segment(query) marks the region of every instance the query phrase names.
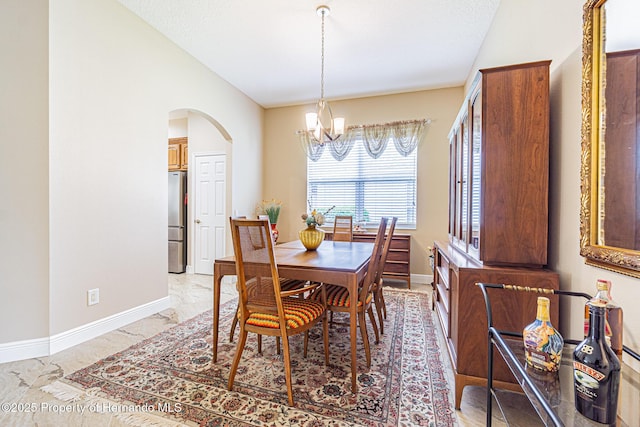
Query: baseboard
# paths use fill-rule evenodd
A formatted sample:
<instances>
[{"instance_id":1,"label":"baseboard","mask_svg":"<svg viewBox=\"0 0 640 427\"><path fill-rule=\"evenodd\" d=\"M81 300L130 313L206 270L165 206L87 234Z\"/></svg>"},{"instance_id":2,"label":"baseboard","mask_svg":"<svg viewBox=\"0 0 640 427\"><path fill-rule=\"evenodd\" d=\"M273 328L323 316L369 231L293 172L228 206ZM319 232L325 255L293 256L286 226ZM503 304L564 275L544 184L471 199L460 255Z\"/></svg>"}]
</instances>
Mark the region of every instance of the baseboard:
<instances>
[{"instance_id":1,"label":"baseboard","mask_svg":"<svg viewBox=\"0 0 640 427\"><path fill-rule=\"evenodd\" d=\"M412 274L410 275L411 279L411 283L424 284L431 284L433 281L433 275L416 274Z\"/></svg>"},{"instance_id":2,"label":"baseboard","mask_svg":"<svg viewBox=\"0 0 640 427\"><path fill-rule=\"evenodd\" d=\"M4 363L14 361L47 356L51 355L89 340L164 310L170 307L170 297L168 296L157 300L78 327L46 338L43 338L0 344L0 363Z\"/></svg>"},{"instance_id":3,"label":"baseboard","mask_svg":"<svg viewBox=\"0 0 640 427\"><path fill-rule=\"evenodd\" d=\"M112 331L166 309L170 307L170 299L168 296L148 303L87 324L62 333L51 336L50 341L50 354L53 354Z\"/></svg>"},{"instance_id":4,"label":"baseboard","mask_svg":"<svg viewBox=\"0 0 640 427\"><path fill-rule=\"evenodd\" d=\"M35 339L6 343L0 344L0 363L3 363L39 357L44 357L49 355L49 348L50 342L49 338L40 338Z\"/></svg>"}]
</instances>

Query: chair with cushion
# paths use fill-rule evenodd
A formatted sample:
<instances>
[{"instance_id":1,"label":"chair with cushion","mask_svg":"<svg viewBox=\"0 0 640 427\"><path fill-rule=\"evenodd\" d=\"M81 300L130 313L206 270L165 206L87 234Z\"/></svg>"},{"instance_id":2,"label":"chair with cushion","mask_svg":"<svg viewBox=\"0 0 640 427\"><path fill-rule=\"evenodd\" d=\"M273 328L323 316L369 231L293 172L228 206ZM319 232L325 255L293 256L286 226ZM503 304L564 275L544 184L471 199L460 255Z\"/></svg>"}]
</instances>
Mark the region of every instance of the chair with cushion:
<instances>
[{"instance_id":1,"label":"chair with cushion","mask_svg":"<svg viewBox=\"0 0 640 427\"><path fill-rule=\"evenodd\" d=\"M238 322L240 330L236 353L234 357L229 376L228 389L232 390L234 380L249 332L282 338L283 355L288 398L289 405L293 406L294 402L291 378L291 366L288 336L305 333L303 354L306 358L308 342L308 330L322 321L324 342L325 364L329 362L328 347L328 326L326 312L326 293L323 285L315 284L288 291L281 291L280 280L275 259L273 242L268 220L230 219L236 266L237 280L236 284L239 294ZM314 292L321 297L312 300L296 297L306 292Z\"/></svg>"},{"instance_id":2,"label":"chair with cushion","mask_svg":"<svg viewBox=\"0 0 640 427\"><path fill-rule=\"evenodd\" d=\"M365 313L369 316L376 338L376 343L380 342L377 327L372 307L374 284L376 273L381 257L384 241L385 232L387 225L387 218L382 218L378 230L375 241L371 259L365 276L359 286L357 305L356 309L361 333L364 344L367 366L370 367L371 363L371 356L368 336L366 328ZM326 292L327 310L334 312L344 312L349 313L351 304L348 289L342 286L326 284ZM316 299L321 297L317 293L311 296Z\"/></svg>"},{"instance_id":3,"label":"chair with cushion","mask_svg":"<svg viewBox=\"0 0 640 427\"><path fill-rule=\"evenodd\" d=\"M385 240L378 268L376 274L374 284L374 303L378 317L380 333L384 335L384 329L383 318L386 319L387 315L386 306L383 294L383 280L382 276L392 240L395 227L397 221L397 217L392 217L389 224L389 228Z\"/></svg>"},{"instance_id":4,"label":"chair with cushion","mask_svg":"<svg viewBox=\"0 0 640 427\"><path fill-rule=\"evenodd\" d=\"M333 234L332 241L353 241L353 237L352 224L353 223L352 216L335 216L334 223Z\"/></svg>"},{"instance_id":5,"label":"chair with cushion","mask_svg":"<svg viewBox=\"0 0 640 427\"><path fill-rule=\"evenodd\" d=\"M281 291L287 291L297 289L303 287L306 283L305 281L297 280L292 279L280 278L280 287ZM232 321L229 338L229 342L233 342L233 338L237 327L239 306ZM269 220L268 215L258 215L258 219L263 220ZM259 338L258 345L258 352L262 353L261 338ZM232 218L236 219L246 219L246 216L238 216ZM254 281L250 281L247 285L251 287ZM279 341L277 341L278 347L278 355L280 351Z\"/></svg>"}]
</instances>

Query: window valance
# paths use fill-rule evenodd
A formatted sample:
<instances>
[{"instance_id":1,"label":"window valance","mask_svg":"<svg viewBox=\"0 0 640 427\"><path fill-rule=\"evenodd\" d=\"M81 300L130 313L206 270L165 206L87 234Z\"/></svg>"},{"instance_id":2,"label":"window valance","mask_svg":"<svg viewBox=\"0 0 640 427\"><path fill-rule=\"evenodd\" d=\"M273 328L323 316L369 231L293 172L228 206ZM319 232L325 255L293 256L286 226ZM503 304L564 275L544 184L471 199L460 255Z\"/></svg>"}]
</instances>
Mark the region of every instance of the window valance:
<instances>
[{"instance_id":1,"label":"window valance","mask_svg":"<svg viewBox=\"0 0 640 427\"><path fill-rule=\"evenodd\" d=\"M397 151L403 156L411 154L416 148L426 132L431 121L430 119L417 120L399 121L381 124L350 126L342 136L334 141L322 144L310 137L310 133L306 131L298 131L302 146L308 158L313 161L317 161L323 154L325 147L329 147L329 151L335 160L341 161L348 155L356 141L362 141L364 147L369 156L376 159L383 153L391 140Z\"/></svg>"}]
</instances>

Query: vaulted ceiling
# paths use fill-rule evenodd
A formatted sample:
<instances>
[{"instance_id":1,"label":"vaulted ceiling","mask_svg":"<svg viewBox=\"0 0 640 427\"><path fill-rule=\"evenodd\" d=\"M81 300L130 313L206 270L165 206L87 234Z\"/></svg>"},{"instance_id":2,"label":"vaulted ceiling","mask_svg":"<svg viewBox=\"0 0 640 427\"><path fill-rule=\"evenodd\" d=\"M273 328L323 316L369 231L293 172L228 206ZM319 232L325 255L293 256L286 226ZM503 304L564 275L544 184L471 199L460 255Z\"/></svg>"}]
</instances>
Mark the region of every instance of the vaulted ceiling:
<instances>
[{"instance_id":1,"label":"vaulted ceiling","mask_svg":"<svg viewBox=\"0 0 640 427\"><path fill-rule=\"evenodd\" d=\"M462 85L469 73L499 4L499 0L328 0L216 0L118 0L124 5L172 41L265 108L313 102L320 96L321 19L316 13L316 7L324 3L332 9L325 21L325 96L328 100L405 92Z\"/></svg>"}]
</instances>

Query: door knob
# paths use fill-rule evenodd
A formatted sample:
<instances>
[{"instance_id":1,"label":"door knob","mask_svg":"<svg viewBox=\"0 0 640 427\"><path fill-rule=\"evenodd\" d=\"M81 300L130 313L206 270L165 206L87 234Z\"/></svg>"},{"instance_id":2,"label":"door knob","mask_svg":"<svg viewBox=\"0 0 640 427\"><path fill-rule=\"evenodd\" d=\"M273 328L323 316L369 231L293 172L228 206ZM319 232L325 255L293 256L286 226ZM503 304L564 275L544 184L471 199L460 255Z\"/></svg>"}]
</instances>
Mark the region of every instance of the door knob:
<instances>
[{"instance_id":1,"label":"door knob","mask_svg":"<svg viewBox=\"0 0 640 427\"><path fill-rule=\"evenodd\" d=\"M198 219L197 219L194 221L198 224L202 222Z\"/></svg>"}]
</instances>

